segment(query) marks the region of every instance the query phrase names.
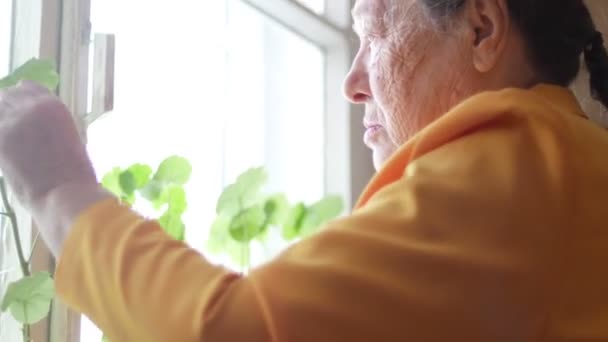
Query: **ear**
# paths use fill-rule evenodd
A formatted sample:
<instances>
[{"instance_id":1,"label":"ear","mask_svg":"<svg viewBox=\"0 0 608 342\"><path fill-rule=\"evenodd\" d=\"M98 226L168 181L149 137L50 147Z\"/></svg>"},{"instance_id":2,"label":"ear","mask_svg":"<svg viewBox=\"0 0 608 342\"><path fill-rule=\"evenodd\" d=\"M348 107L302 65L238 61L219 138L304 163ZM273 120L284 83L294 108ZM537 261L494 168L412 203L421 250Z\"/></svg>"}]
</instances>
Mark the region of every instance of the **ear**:
<instances>
[{"instance_id":1,"label":"ear","mask_svg":"<svg viewBox=\"0 0 608 342\"><path fill-rule=\"evenodd\" d=\"M496 66L504 51L509 36L510 24L510 18L506 0L472 0L467 2L465 17L468 32L470 47L472 50L473 63L476 70L483 73L490 71Z\"/></svg>"}]
</instances>

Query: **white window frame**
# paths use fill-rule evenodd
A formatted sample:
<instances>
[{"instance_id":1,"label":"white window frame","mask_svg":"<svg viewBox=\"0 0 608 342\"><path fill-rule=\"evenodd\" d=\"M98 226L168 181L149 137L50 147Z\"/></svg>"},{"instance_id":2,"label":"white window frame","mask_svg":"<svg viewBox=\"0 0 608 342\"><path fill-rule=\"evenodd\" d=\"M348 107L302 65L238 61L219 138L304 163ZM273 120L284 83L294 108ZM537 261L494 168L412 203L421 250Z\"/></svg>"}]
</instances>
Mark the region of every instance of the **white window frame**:
<instances>
[{"instance_id":1,"label":"white window frame","mask_svg":"<svg viewBox=\"0 0 608 342\"><path fill-rule=\"evenodd\" d=\"M10 64L9 68L13 70L31 58L36 57L59 61L59 50L60 4L60 0L13 0L13 11ZM25 253L30 253L32 240L35 235L35 227L31 218L27 212L17 204L15 200L11 197L13 208L15 209L20 226L20 236ZM50 253L43 244L38 244L33 256L32 267L33 271L52 269L52 258ZM49 340L49 318L33 326L32 335L33 340Z\"/></svg>"}]
</instances>

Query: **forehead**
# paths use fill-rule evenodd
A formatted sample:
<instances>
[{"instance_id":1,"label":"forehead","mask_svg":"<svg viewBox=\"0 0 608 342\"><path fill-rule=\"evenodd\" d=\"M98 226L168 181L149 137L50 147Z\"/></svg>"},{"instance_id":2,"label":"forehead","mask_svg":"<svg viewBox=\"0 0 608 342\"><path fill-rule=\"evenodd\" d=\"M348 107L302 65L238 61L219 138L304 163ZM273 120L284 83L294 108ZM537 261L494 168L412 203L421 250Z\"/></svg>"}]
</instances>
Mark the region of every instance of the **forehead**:
<instances>
[{"instance_id":1,"label":"forehead","mask_svg":"<svg viewBox=\"0 0 608 342\"><path fill-rule=\"evenodd\" d=\"M386 12L387 4L388 0L357 0L352 10L352 17L356 20L361 17L376 16L382 16Z\"/></svg>"},{"instance_id":2,"label":"forehead","mask_svg":"<svg viewBox=\"0 0 608 342\"><path fill-rule=\"evenodd\" d=\"M351 12L355 28L363 24L382 23L386 20L395 19L399 18L403 21L408 21L412 19L411 15L416 15L420 12L413 10L417 8L418 0L357 0Z\"/></svg>"}]
</instances>

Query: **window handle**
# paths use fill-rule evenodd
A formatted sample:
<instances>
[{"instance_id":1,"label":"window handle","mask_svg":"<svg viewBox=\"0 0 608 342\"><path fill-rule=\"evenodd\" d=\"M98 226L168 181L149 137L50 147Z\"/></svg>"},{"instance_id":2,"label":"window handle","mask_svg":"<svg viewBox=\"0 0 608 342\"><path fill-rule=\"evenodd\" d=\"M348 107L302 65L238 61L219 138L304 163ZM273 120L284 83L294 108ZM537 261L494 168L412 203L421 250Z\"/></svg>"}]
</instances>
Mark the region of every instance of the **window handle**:
<instances>
[{"instance_id":1,"label":"window handle","mask_svg":"<svg viewBox=\"0 0 608 342\"><path fill-rule=\"evenodd\" d=\"M91 112L85 115L84 119L86 126L92 123L97 119L106 113L112 111L114 107L114 95L115 39L115 35L111 34L95 34L93 48L94 48L92 78L92 99Z\"/></svg>"}]
</instances>

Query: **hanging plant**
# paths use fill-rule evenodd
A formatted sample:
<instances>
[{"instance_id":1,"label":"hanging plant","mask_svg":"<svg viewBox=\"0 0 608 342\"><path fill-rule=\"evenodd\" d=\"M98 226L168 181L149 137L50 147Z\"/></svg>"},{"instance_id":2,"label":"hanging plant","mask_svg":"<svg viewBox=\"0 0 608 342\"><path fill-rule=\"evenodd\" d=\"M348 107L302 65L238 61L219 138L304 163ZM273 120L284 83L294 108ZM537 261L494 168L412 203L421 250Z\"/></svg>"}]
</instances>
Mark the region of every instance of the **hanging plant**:
<instances>
[{"instance_id":1,"label":"hanging plant","mask_svg":"<svg viewBox=\"0 0 608 342\"><path fill-rule=\"evenodd\" d=\"M20 269L22 273L22 278L9 284L0 302L0 310L4 312L9 311L16 321L22 323L23 340L27 342L31 341L31 325L43 319L48 315L52 301L55 295L55 290L52 276L47 272L32 273L31 268L32 254L26 257L20 237L17 216L9 202L5 180L0 176L0 195L2 199L2 207L0 215L7 219L13 234L14 242L17 253ZM31 59L8 75L0 80L0 89L16 85L23 80L34 81L54 91L60 82L53 61L37 59ZM33 251L40 237L36 236L33 241L31 251Z\"/></svg>"}]
</instances>

